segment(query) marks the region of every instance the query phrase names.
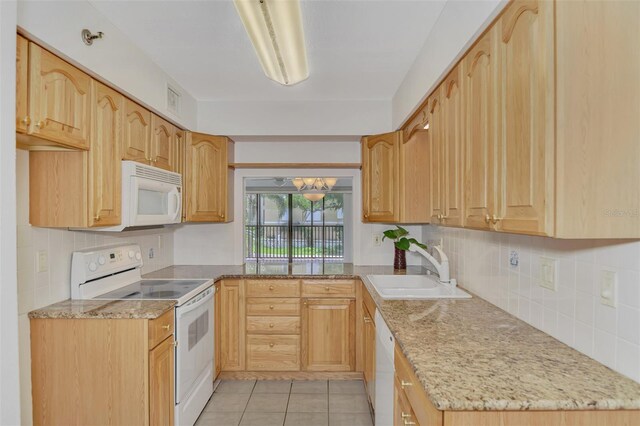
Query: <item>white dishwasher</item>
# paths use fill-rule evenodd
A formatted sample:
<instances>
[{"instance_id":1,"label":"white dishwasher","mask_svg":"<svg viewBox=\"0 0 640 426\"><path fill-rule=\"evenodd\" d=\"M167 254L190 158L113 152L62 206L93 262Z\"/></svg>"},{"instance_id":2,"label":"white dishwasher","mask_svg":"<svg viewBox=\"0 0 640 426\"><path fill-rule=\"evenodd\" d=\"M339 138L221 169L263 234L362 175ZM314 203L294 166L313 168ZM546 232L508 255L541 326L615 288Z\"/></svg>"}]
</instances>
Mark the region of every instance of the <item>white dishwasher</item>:
<instances>
[{"instance_id":1,"label":"white dishwasher","mask_svg":"<svg viewBox=\"0 0 640 426\"><path fill-rule=\"evenodd\" d=\"M377 309L375 315L376 337L376 365L375 388L375 426L393 426L394 381L395 372L394 365L394 354L395 340L391 332Z\"/></svg>"}]
</instances>

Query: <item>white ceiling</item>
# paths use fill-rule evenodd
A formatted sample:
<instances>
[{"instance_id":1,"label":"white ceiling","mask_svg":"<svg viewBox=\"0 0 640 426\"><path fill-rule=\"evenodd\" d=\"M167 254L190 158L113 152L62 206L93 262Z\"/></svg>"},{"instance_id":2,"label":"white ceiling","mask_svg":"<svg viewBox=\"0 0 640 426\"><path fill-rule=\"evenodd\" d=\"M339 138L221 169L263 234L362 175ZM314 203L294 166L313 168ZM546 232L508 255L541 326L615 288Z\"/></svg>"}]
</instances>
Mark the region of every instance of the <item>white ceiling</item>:
<instances>
[{"instance_id":1,"label":"white ceiling","mask_svg":"<svg viewBox=\"0 0 640 426\"><path fill-rule=\"evenodd\" d=\"M231 0L203 1L180 0L170 1L119 1L91 0L92 4L121 30L198 101L243 100L277 101L320 100L391 99L411 66L447 0L359 0L302 0L302 9L310 72L309 79L293 87L283 87L264 76L251 44Z\"/></svg>"}]
</instances>

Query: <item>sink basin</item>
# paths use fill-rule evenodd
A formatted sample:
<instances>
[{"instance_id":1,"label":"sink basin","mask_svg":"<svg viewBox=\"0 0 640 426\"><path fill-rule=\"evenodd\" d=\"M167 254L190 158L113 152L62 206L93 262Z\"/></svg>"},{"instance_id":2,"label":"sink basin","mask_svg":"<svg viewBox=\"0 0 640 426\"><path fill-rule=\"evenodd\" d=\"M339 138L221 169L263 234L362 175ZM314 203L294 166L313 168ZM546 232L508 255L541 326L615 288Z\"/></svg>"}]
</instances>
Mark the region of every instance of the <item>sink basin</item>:
<instances>
[{"instance_id":1,"label":"sink basin","mask_svg":"<svg viewBox=\"0 0 640 426\"><path fill-rule=\"evenodd\" d=\"M471 295L456 287L453 288L439 282L435 276L425 275L368 275L367 277L383 300L389 300L446 299L456 299L471 298Z\"/></svg>"}]
</instances>

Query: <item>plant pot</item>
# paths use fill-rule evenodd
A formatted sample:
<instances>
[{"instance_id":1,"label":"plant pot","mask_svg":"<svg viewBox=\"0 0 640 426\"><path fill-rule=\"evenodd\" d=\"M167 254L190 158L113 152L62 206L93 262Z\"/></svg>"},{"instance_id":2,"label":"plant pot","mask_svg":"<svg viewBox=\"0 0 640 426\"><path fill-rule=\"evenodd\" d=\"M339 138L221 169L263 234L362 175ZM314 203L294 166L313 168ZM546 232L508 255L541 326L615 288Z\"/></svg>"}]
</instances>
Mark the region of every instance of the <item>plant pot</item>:
<instances>
[{"instance_id":1,"label":"plant pot","mask_svg":"<svg viewBox=\"0 0 640 426\"><path fill-rule=\"evenodd\" d=\"M394 269L397 270L405 270L406 268L406 251L394 247L395 252L394 259Z\"/></svg>"}]
</instances>

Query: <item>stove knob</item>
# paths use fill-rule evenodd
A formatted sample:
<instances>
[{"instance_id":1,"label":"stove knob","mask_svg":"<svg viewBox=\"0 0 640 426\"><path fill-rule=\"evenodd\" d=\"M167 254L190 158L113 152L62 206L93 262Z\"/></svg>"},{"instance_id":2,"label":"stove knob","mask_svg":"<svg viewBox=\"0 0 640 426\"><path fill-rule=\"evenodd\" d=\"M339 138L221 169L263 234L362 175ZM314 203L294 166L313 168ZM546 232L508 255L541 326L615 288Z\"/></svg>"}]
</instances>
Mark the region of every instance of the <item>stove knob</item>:
<instances>
[{"instance_id":1,"label":"stove knob","mask_svg":"<svg viewBox=\"0 0 640 426\"><path fill-rule=\"evenodd\" d=\"M106 258L103 256L99 256L98 261L98 262L100 265L104 265L106 262Z\"/></svg>"},{"instance_id":2,"label":"stove knob","mask_svg":"<svg viewBox=\"0 0 640 426\"><path fill-rule=\"evenodd\" d=\"M96 263L92 261L92 262L89 263L88 267L89 271L94 272L96 271L98 267Z\"/></svg>"},{"instance_id":3,"label":"stove knob","mask_svg":"<svg viewBox=\"0 0 640 426\"><path fill-rule=\"evenodd\" d=\"M136 260L140 261L142 257L140 252L136 252L135 255Z\"/></svg>"},{"instance_id":4,"label":"stove knob","mask_svg":"<svg viewBox=\"0 0 640 426\"><path fill-rule=\"evenodd\" d=\"M128 257L131 259L133 259L135 255L135 252L133 250L129 250L128 253Z\"/></svg>"}]
</instances>

